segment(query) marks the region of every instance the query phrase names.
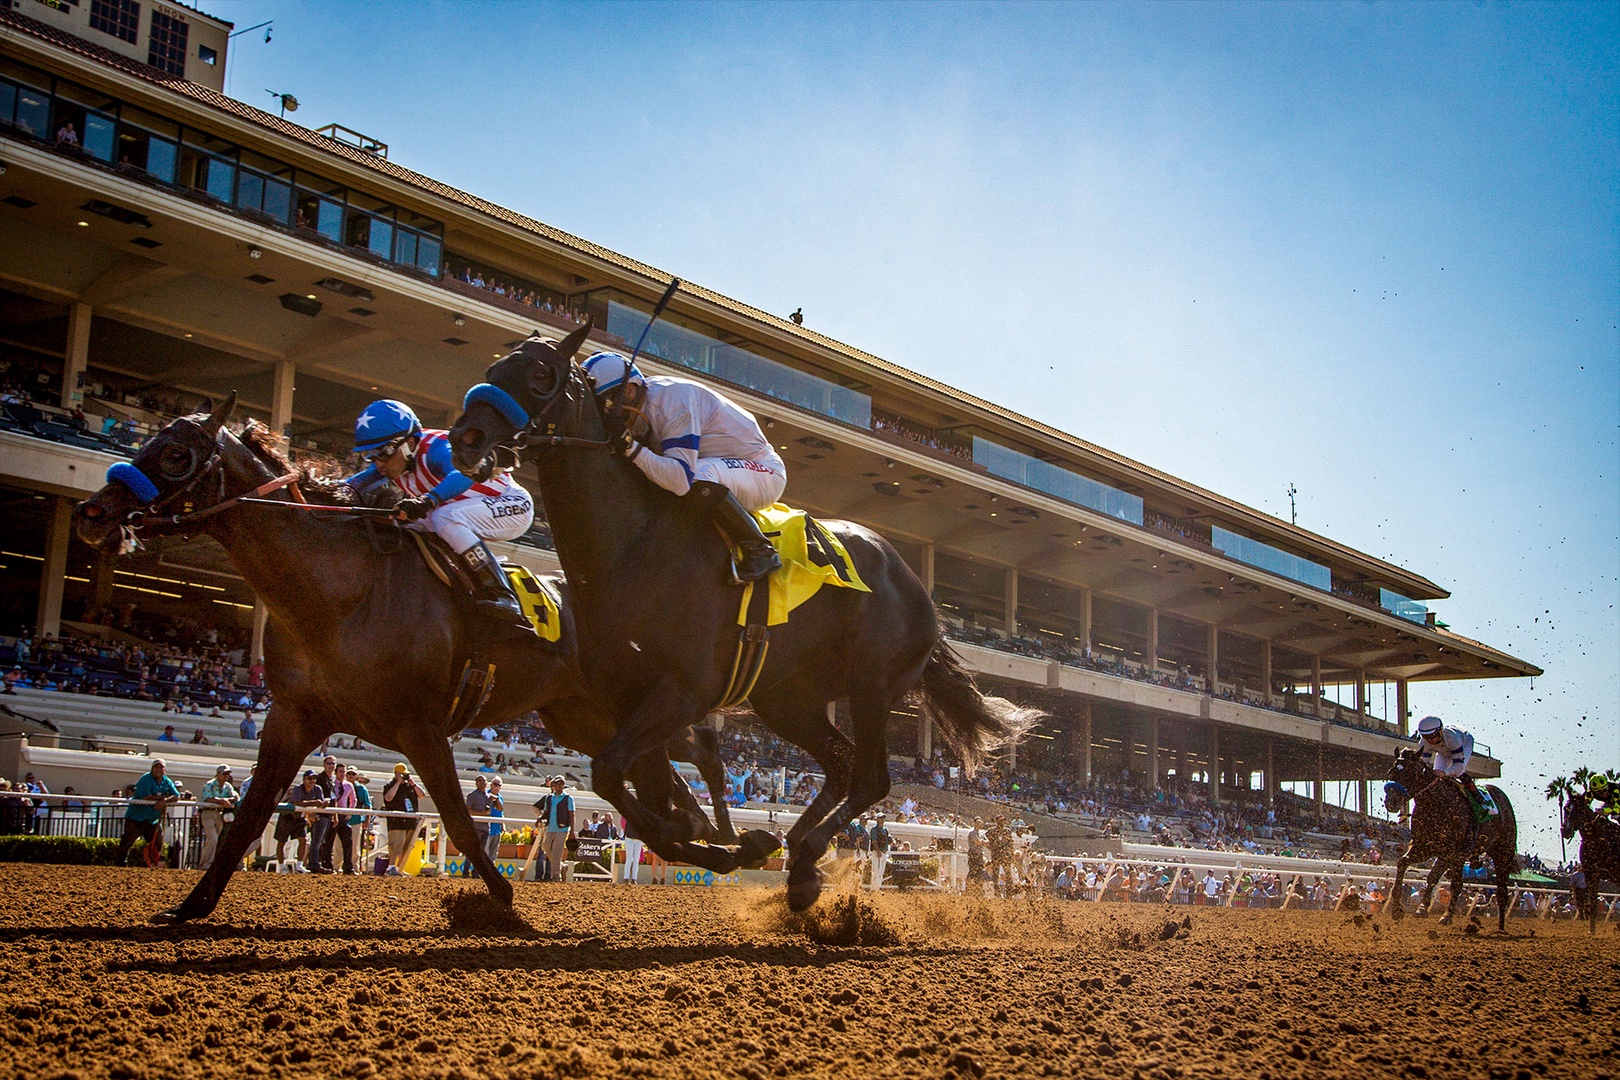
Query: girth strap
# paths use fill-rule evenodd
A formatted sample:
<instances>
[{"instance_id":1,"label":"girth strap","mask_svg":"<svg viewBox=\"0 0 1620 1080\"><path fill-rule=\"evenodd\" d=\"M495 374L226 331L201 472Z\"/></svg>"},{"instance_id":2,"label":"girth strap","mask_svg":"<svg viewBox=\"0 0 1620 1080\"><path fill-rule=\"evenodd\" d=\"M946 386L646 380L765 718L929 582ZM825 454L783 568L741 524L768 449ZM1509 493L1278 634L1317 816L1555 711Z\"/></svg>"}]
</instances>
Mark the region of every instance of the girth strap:
<instances>
[{"instance_id":1,"label":"girth strap","mask_svg":"<svg viewBox=\"0 0 1620 1080\"><path fill-rule=\"evenodd\" d=\"M746 584L741 602L743 626L739 630L738 645L727 686L720 699L709 711L713 711L732 707L746 700L753 689L763 667L769 649L769 631L767 623L769 610L769 589L767 579Z\"/></svg>"}]
</instances>

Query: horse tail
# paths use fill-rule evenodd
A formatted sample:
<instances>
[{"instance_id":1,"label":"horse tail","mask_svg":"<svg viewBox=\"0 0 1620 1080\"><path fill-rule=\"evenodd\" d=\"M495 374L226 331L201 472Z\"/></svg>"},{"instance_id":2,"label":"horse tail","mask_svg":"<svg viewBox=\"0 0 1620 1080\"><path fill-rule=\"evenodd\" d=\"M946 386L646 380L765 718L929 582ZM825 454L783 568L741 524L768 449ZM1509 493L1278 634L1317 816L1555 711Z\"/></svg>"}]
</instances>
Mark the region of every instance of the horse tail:
<instances>
[{"instance_id":1,"label":"horse tail","mask_svg":"<svg viewBox=\"0 0 1620 1080\"><path fill-rule=\"evenodd\" d=\"M922 714L931 720L969 771L975 769L986 756L1003 747L1014 744L1045 715L1038 710L1019 706L1003 698L984 694L943 637L939 637L922 674L921 684L909 695Z\"/></svg>"},{"instance_id":2,"label":"horse tail","mask_svg":"<svg viewBox=\"0 0 1620 1080\"><path fill-rule=\"evenodd\" d=\"M1498 809L1498 817L1496 821L1498 839L1496 847L1498 852L1505 848L1508 867L1506 872L1510 875L1520 870L1517 857L1517 832L1516 813L1506 793L1498 785L1485 785ZM1497 853L1492 853L1493 862Z\"/></svg>"}]
</instances>

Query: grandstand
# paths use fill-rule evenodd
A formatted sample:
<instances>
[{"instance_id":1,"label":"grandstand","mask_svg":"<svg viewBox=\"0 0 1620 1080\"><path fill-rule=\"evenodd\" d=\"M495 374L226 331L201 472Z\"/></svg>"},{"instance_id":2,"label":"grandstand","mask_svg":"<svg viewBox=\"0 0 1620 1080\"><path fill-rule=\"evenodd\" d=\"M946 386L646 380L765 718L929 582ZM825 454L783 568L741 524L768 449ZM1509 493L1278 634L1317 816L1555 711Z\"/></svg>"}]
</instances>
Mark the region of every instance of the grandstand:
<instances>
[{"instance_id":1,"label":"grandstand","mask_svg":"<svg viewBox=\"0 0 1620 1080\"><path fill-rule=\"evenodd\" d=\"M106 468L170 418L239 391L244 412L286 436L293 454L343 468L354 416L369 399L387 395L410 403L430 426L449 422L485 365L532 330L561 333L592 318L595 344L618 348L638 334L670 274L433 180L389 159L382 139L337 139L221 95L228 24L195 12L192 44L216 51L218 64L153 67L142 43L119 49L85 30L76 5L0 9L0 603L0 641L76 632L165 642L212 633L240 683L261 652L264 612L215 544L163 541L114 564L70 537L70 506L99 487ZM689 287L647 337L646 367L709 381L756 413L789 465L789 501L867 525L887 536L930 588L965 661L991 690L1043 708L1051 718L997 769L996 790L1060 783L1193 791L1212 804L1292 805L1288 791L1307 793L1312 814L1327 814L1336 789L1360 812L1373 808L1368 786L1408 732L1414 683L1539 675L1537 666L1449 628L1428 606L1448 595L1427 576L1286 522L700 286ZM69 737L150 741L161 728L156 705L60 694L50 703ZM926 719L901 709L890 722L890 748L908 763L951 768ZM543 525L501 554L544 572L558 567ZM85 674L105 694L140 692L125 671ZM1499 773L1488 751L1474 758L1481 776ZM233 751L234 719L221 726L219 747Z\"/></svg>"}]
</instances>

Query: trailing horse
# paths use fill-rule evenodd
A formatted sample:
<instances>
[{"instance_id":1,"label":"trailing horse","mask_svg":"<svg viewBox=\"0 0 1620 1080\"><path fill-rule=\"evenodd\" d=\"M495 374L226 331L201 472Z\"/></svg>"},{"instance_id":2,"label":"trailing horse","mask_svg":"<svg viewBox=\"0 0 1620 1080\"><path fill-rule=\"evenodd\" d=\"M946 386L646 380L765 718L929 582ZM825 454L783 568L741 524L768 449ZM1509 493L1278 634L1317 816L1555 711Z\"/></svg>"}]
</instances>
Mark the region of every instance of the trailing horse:
<instances>
[{"instance_id":1,"label":"trailing horse","mask_svg":"<svg viewBox=\"0 0 1620 1080\"><path fill-rule=\"evenodd\" d=\"M1580 897L1583 915L1588 919L1591 931L1595 933L1598 921L1600 882L1605 881L1620 887L1620 825L1606 816L1597 814L1585 795L1573 795L1565 804L1563 811L1562 834L1566 841L1579 832L1581 836L1580 862L1587 881L1584 897Z\"/></svg>"},{"instance_id":2,"label":"trailing horse","mask_svg":"<svg viewBox=\"0 0 1620 1080\"><path fill-rule=\"evenodd\" d=\"M1428 875L1417 914L1426 914L1435 888L1444 873L1449 872L1451 883L1449 902L1441 924L1451 923L1462 889L1464 864L1478 853L1489 857L1494 867L1500 931L1505 931L1510 877L1517 869L1517 831L1514 810L1506 795L1496 786L1487 787L1500 814L1476 827L1470 798L1457 780L1438 774L1415 749L1398 750L1385 787L1385 806L1391 813L1403 810L1409 800L1413 803L1411 819L1412 842L1399 858L1388 907L1391 918L1400 919L1404 914L1403 878L1409 865L1432 857L1436 860Z\"/></svg>"},{"instance_id":3,"label":"trailing horse","mask_svg":"<svg viewBox=\"0 0 1620 1080\"><path fill-rule=\"evenodd\" d=\"M266 680L274 700L260 736L257 775L209 870L182 903L153 920L184 921L209 915L251 843L258 837L306 758L331 735L342 730L403 755L415 765L458 848L466 853L494 899L509 906L513 890L485 853L463 799L448 739L456 733L446 725L475 626L463 600L435 576L410 543L380 550L373 530L350 514L293 510L286 489L297 476L271 448L264 428L250 424L240 440L224 424L236 404L234 393L212 414L178 418L147 442L130 466L109 470L115 478L73 512L77 533L87 543L112 557L134 533L207 534L222 545L243 577L270 610L266 638ZM588 695L569 649L527 643L513 635L490 647L498 677L479 718L495 725L537 708L560 743L587 754L597 753L613 739L613 719ZM677 798L689 816L697 806L660 752L635 763L637 790L664 807ZM723 778L717 757L704 762L705 775ZM571 642L571 619L565 602L563 643ZM692 744L699 749L713 749L710 740Z\"/></svg>"},{"instance_id":4,"label":"trailing horse","mask_svg":"<svg viewBox=\"0 0 1620 1080\"><path fill-rule=\"evenodd\" d=\"M743 864L758 852L721 853L688 845L680 823L658 814L624 789L624 770L637 756L699 720L725 694L737 654L740 592L729 583L730 555L704 510L653 485L619 454L609 452L609 423L574 357L589 330L588 324L556 344L532 337L490 369L450 434L458 468L474 468L499 445L536 445L541 490L560 558L574 590L581 666L591 687L622 721L615 737L593 760L594 790L615 805L659 855L710 865ZM870 593L826 587L796 609L788 623L770 628L769 651L748 699L760 721L818 761L827 783L789 832L788 902L797 911L813 905L822 887L817 863L838 831L890 791L885 727L893 708L910 696L970 768L989 752L1019 736L1037 714L980 693L941 635L932 601L919 579L883 537L851 522L820 522L844 544ZM848 699L853 741L829 721L829 703Z\"/></svg>"}]
</instances>

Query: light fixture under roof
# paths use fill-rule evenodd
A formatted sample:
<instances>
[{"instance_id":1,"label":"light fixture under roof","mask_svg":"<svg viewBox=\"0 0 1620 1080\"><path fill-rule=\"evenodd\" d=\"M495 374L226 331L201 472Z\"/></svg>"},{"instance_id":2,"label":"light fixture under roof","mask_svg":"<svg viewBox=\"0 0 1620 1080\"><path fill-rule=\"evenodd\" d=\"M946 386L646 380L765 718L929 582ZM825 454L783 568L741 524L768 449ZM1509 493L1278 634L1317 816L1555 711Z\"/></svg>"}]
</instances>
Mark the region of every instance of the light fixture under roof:
<instances>
[{"instance_id":1,"label":"light fixture under roof","mask_svg":"<svg viewBox=\"0 0 1620 1080\"><path fill-rule=\"evenodd\" d=\"M348 298L370 303L375 301L375 295L364 287L330 276L314 283L319 287L338 293Z\"/></svg>"},{"instance_id":2,"label":"light fixture under roof","mask_svg":"<svg viewBox=\"0 0 1620 1080\"><path fill-rule=\"evenodd\" d=\"M125 225L132 225L145 229L152 228L152 222L145 215L130 209L98 199L92 199L82 204L79 209L102 216Z\"/></svg>"}]
</instances>

